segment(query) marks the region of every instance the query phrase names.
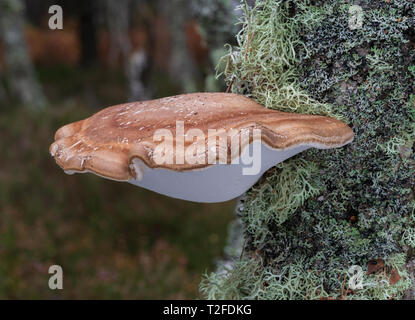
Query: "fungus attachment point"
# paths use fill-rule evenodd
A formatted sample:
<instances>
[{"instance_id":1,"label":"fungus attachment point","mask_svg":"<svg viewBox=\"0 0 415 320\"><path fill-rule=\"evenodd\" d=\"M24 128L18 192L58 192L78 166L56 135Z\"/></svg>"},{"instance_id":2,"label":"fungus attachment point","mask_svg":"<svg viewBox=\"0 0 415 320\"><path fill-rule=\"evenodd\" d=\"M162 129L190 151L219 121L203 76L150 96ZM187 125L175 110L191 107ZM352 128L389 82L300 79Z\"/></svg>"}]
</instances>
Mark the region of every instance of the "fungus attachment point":
<instances>
[{"instance_id":1,"label":"fungus attachment point","mask_svg":"<svg viewBox=\"0 0 415 320\"><path fill-rule=\"evenodd\" d=\"M110 179L128 182L169 196L192 201L205 202L219 202L229 200L240 195L250 188L266 170L278 163L311 147L324 149L340 147L353 141L353 132L348 126L340 121L327 117L281 112L265 108L252 100L243 96L229 93L192 93L154 100L123 104L107 108L86 119L62 127L55 133L55 141L50 147L50 153L65 172L90 172Z\"/></svg>"}]
</instances>

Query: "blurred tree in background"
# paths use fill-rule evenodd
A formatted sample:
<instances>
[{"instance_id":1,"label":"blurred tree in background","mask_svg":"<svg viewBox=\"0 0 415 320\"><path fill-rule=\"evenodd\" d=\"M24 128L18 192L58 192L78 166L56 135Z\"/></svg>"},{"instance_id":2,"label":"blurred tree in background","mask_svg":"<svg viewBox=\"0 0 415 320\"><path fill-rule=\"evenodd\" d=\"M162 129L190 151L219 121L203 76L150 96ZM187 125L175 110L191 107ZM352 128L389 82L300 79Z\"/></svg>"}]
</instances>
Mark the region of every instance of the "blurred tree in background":
<instances>
[{"instance_id":1,"label":"blurred tree in background","mask_svg":"<svg viewBox=\"0 0 415 320\"><path fill-rule=\"evenodd\" d=\"M79 36L81 44L81 62L82 66L87 67L91 66L97 62L97 35L96 14L98 10L98 3L96 0L92 0L86 1L79 0L74 2L79 9Z\"/></svg>"},{"instance_id":2,"label":"blurred tree in background","mask_svg":"<svg viewBox=\"0 0 415 320\"><path fill-rule=\"evenodd\" d=\"M6 76L6 80L12 99L18 103L34 109L43 108L46 104L46 99L38 82L35 76L32 63L27 51L27 49L24 32L24 4L19 0L0 0L0 36L3 45L4 65ZM3 87L0 90L0 98L4 96Z\"/></svg>"}]
</instances>

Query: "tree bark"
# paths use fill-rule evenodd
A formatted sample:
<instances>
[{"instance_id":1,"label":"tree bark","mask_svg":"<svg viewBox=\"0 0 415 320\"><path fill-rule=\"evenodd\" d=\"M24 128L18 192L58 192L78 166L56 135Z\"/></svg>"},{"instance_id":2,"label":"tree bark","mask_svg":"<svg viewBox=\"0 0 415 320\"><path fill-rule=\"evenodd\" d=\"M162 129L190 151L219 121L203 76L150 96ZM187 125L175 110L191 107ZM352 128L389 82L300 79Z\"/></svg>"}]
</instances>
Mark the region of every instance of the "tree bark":
<instances>
[{"instance_id":1,"label":"tree bark","mask_svg":"<svg viewBox=\"0 0 415 320\"><path fill-rule=\"evenodd\" d=\"M170 78L176 81L184 92L193 92L197 91L197 74L194 61L193 60L189 53L187 42L186 40L185 25L190 19L190 1L182 0L178 0L176 1L160 1L159 6L160 10L168 20L169 24L169 30L172 40L170 62L168 71Z\"/></svg>"},{"instance_id":2,"label":"tree bark","mask_svg":"<svg viewBox=\"0 0 415 320\"><path fill-rule=\"evenodd\" d=\"M18 103L26 106L32 109L39 109L45 106L47 102L40 85L36 78L32 63L28 53L24 32L24 4L19 0L0 0L0 35L3 45L6 78L12 99Z\"/></svg>"},{"instance_id":3,"label":"tree bark","mask_svg":"<svg viewBox=\"0 0 415 320\"><path fill-rule=\"evenodd\" d=\"M110 41L109 60L110 65L114 66L123 65L128 82L129 92L129 100L133 101L149 99L151 96L149 85L144 78L145 73L149 63L148 55L143 47L133 51L131 40L129 36L130 24L130 13L134 5L139 7L144 4L143 1L120 0L116 2L112 0L107 0L106 7L108 29Z\"/></svg>"},{"instance_id":4,"label":"tree bark","mask_svg":"<svg viewBox=\"0 0 415 320\"><path fill-rule=\"evenodd\" d=\"M106 8L108 28L110 42L109 55L109 61L111 65L117 65L120 61L125 62L129 57L131 50L131 44L129 36L129 24L130 20L129 18L130 0L120 0L116 1L110 0L106 0Z\"/></svg>"},{"instance_id":5,"label":"tree bark","mask_svg":"<svg viewBox=\"0 0 415 320\"><path fill-rule=\"evenodd\" d=\"M254 188L248 191L240 214L246 241L242 257L234 260L230 272L212 274L203 281L201 288L206 297L220 299L414 299L415 289L415 97L414 93L415 73L415 7L413 1L359 1L360 6L335 0L298 1L264 0L255 8L245 7L242 30L237 36L238 44L227 56L226 80L233 92L246 94L268 108L305 114L319 114L341 119L353 129L355 136L354 142L331 151L311 149L285 161L267 172ZM350 270L358 270L356 278ZM360 277L361 283L353 282Z\"/></svg>"}]
</instances>

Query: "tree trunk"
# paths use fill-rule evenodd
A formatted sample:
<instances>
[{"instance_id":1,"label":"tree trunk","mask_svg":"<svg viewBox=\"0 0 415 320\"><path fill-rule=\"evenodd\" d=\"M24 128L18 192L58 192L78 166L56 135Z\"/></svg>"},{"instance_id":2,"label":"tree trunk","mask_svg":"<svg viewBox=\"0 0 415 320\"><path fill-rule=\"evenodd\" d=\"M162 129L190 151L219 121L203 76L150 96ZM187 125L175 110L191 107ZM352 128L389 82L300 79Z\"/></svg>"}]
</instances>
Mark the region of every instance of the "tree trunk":
<instances>
[{"instance_id":1,"label":"tree trunk","mask_svg":"<svg viewBox=\"0 0 415 320\"><path fill-rule=\"evenodd\" d=\"M40 85L35 76L34 70L27 48L24 31L24 8L23 3L19 0L0 0L0 35L3 45L6 78L12 99L18 103L32 109L38 109L46 106L46 99L43 93Z\"/></svg>"},{"instance_id":2,"label":"tree trunk","mask_svg":"<svg viewBox=\"0 0 415 320\"><path fill-rule=\"evenodd\" d=\"M79 21L80 24L79 29L79 36L81 44L81 65L84 67L89 67L97 63L97 28L95 18L97 15L98 6L95 0L83 1L78 0L78 4L80 8L80 12Z\"/></svg>"},{"instance_id":3,"label":"tree trunk","mask_svg":"<svg viewBox=\"0 0 415 320\"><path fill-rule=\"evenodd\" d=\"M138 49L132 53L127 62L127 76L129 84L129 100L132 101L146 100L151 99L151 91L149 83L145 81L146 70L149 66L149 62L148 57L144 49Z\"/></svg>"},{"instance_id":4,"label":"tree trunk","mask_svg":"<svg viewBox=\"0 0 415 320\"><path fill-rule=\"evenodd\" d=\"M197 73L194 62L189 53L185 30L186 21L188 23L191 17L190 12L190 1L184 0L178 0L176 1L160 1L159 6L160 10L168 20L169 26L169 30L166 32L170 32L172 40L170 60L168 73L169 73L171 79L178 83L182 91L187 92L193 92L197 91L198 85Z\"/></svg>"},{"instance_id":5,"label":"tree trunk","mask_svg":"<svg viewBox=\"0 0 415 320\"><path fill-rule=\"evenodd\" d=\"M415 221L415 7L414 1L360 1L358 6L335 0L299 1L263 0L254 9L246 8L243 17L243 30L238 36L238 46L227 55L226 80L233 92L246 94L265 106L283 111L331 116L342 120L351 126L355 134L354 142L344 147L332 150L309 150L285 161L269 171L252 190L248 191L240 214L246 242L242 259L235 259L231 271L211 274L202 283L202 291L208 298L233 299L414 299ZM353 266L362 277L357 286L350 268Z\"/></svg>"},{"instance_id":6,"label":"tree trunk","mask_svg":"<svg viewBox=\"0 0 415 320\"><path fill-rule=\"evenodd\" d=\"M116 1L110 0L106 0L106 6L108 29L110 41L109 56L109 62L114 66L121 62L124 63L128 60L131 50L131 42L129 36L129 21L130 6L131 0L120 0Z\"/></svg>"},{"instance_id":7,"label":"tree trunk","mask_svg":"<svg viewBox=\"0 0 415 320\"><path fill-rule=\"evenodd\" d=\"M129 100L132 101L151 99L150 87L145 78L146 71L149 66L149 60L145 49L141 48L133 50L131 41L129 36L130 26L130 14L133 9L139 8L145 3L141 1L121 0L119 1L107 0L106 6L108 28L110 41L109 62L114 67L119 65L123 65L128 82L129 90Z\"/></svg>"},{"instance_id":8,"label":"tree trunk","mask_svg":"<svg viewBox=\"0 0 415 320\"><path fill-rule=\"evenodd\" d=\"M241 10L237 10L240 4L238 0L227 1L219 0L195 0L191 2L192 13L197 19L202 36L209 49L209 58L208 69L206 73L204 90L212 92L225 91L223 79L217 79L215 69L218 64L220 59L226 52L225 44L236 45L234 34L238 32L239 27L236 25L237 19L237 14L241 14ZM222 71L219 67L218 74Z\"/></svg>"}]
</instances>

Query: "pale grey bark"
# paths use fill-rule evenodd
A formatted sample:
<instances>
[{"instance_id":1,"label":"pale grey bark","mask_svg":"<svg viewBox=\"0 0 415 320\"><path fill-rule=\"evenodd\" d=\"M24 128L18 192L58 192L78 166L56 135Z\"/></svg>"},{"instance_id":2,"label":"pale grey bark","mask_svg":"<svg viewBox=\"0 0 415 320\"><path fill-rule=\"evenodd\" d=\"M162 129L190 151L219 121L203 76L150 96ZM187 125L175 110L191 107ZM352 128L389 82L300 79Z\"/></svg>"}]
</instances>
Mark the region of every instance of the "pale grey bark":
<instances>
[{"instance_id":1,"label":"pale grey bark","mask_svg":"<svg viewBox=\"0 0 415 320\"><path fill-rule=\"evenodd\" d=\"M218 261L217 266L216 272L220 274L225 273L232 269L234 265L235 261L241 258L243 254L243 250L245 239L243 233L243 227L240 218L244 203L244 195L238 199L234 212L235 217L233 221L229 224L228 228L228 232L226 244L224 250L222 259Z\"/></svg>"},{"instance_id":2,"label":"pale grey bark","mask_svg":"<svg viewBox=\"0 0 415 320\"><path fill-rule=\"evenodd\" d=\"M146 100L151 98L151 91L148 84L145 84L142 79L146 68L148 63L148 59L145 50L135 50L128 59L127 74L129 85L129 100L132 101L142 100Z\"/></svg>"},{"instance_id":3,"label":"pale grey bark","mask_svg":"<svg viewBox=\"0 0 415 320\"><path fill-rule=\"evenodd\" d=\"M11 98L20 104L32 109L39 109L46 106L47 102L40 85L36 78L32 62L28 53L24 32L24 6L21 0L0 0L0 36L3 46L5 69L5 75L10 92Z\"/></svg>"}]
</instances>

